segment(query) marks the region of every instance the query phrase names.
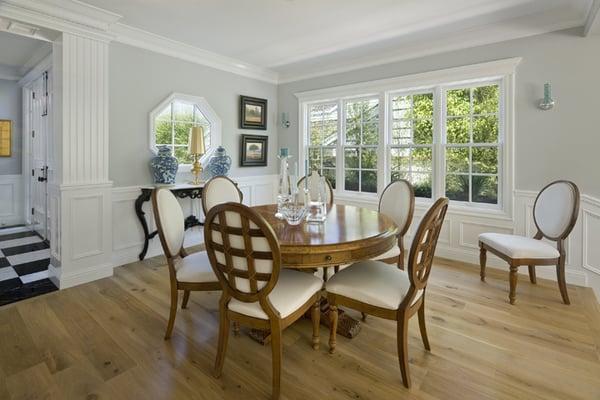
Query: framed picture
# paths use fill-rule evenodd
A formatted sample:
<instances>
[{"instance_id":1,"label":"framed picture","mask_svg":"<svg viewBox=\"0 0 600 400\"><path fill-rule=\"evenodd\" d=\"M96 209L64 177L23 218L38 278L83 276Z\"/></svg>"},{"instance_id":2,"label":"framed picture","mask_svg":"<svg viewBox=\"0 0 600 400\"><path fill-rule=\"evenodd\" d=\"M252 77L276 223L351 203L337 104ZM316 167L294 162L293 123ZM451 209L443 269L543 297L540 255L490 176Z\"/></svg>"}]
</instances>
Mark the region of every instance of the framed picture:
<instances>
[{"instance_id":1,"label":"framed picture","mask_svg":"<svg viewBox=\"0 0 600 400\"><path fill-rule=\"evenodd\" d=\"M267 130L267 99L263 99L245 96L240 96L240 129L250 129Z\"/></svg>"},{"instance_id":2,"label":"framed picture","mask_svg":"<svg viewBox=\"0 0 600 400\"><path fill-rule=\"evenodd\" d=\"M240 166L244 167L267 166L268 140L268 136L256 135L241 135Z\"/></svg>"},{"instance_id":3,"label":"framed picture","mask_svg":"<svg viewBox=\"0 0 600 400\"><path fill-rule=\"evenodd\" d=\"M11 157L12 135L12 120L0 120L0 157Z\"/></svg>"}]
</instances>

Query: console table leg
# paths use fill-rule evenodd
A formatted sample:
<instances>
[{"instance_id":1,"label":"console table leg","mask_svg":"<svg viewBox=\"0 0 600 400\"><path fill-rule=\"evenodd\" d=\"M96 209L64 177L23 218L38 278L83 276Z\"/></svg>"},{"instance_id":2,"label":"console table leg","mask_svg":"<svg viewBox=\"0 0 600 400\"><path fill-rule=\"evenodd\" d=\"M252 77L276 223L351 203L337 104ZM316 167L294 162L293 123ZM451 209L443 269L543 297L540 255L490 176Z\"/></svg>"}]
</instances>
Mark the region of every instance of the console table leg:
<instances>
[{"instance_id":1,"label":"console table leg","mask_svg":"<svg viewBox=\"0 0 600 400\"><path fill-rule=\"evenodd\" d=\"M138 218L142 227L144 234L144 243L143 248L139 256L140 261L144 259L148 249L149 242L150 236L147 223L144 212L142 208L144 202L150 201L151 191L149 190L144 190L143 188L142 192L135 202L135 211Z\"/></svg>"}]
</instances>

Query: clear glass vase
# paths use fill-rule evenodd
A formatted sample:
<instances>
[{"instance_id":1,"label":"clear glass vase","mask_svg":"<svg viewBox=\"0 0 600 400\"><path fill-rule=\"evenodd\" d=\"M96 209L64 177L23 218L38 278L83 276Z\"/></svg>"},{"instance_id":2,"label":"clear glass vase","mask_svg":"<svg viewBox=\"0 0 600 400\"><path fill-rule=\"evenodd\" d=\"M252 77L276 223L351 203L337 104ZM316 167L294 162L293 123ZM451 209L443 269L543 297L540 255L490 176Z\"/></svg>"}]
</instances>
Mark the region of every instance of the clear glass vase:
<instances>
[{"instance_id":1,"label":"clear glass vase","mask_svg":"<svg viewBox=\"0 0 600 400\"><path fill-rule=\"evenodd\" d=\"M291 177L289 171L289 161L292 157L288 155L289 156L277 156L280 160L280 169L278 190L277 199L277 211L274 216L279 219L285 219L284 215L282 211L286 203L289 203L292 199L293 190Z\"/></svg>"}]
</instances>

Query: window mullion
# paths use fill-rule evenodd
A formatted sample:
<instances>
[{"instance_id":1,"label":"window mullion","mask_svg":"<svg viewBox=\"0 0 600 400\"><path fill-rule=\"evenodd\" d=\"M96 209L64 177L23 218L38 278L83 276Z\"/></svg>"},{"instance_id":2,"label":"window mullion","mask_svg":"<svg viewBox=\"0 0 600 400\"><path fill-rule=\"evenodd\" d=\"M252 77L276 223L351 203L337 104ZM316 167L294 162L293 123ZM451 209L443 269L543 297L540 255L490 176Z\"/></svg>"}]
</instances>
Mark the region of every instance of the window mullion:
<instances>
[{"instance_id":1,"label":"window mullion","mask_svg":"<svg viewBox=\"0 0 600 400\"><path fill-rule=\"evenodd\" d=\"M434 165L433 172L433 182L432 186L433 192L433 198L445 196L446 167L445 166L446 162L445 157L446 152L445 148L446 138L445 140L446 122L446 90L439 86L434 89L434 129L433 152L432 156Z\"/></svg>"}]
</instances>

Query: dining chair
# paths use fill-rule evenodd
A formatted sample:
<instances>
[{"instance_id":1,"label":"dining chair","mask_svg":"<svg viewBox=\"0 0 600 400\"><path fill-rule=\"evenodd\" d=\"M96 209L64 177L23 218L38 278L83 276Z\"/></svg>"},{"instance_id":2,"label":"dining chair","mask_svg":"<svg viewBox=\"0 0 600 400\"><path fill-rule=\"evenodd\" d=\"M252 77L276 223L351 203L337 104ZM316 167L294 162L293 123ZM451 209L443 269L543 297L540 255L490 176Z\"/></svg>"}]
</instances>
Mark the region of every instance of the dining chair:
<instances>
[{"instance_id":1,"label":"dining chair","mask_svg":"<svg viewBox=\"0 0 600 400\"><path fill-rule=\"evenodd\" d=\"M184 215L180 205L177 199L170 190L157 188L152 194L153 211L162 248L167 261L169 271L171 299L169 318L165 335L165 341L170 338L173 330L177 309L179 290L183 290L182 310L187 307L191 291L214 291L222 289L212 269L206 252L204 251L188 254L183 246L185 230Z\"/></svg>"},{"instance_id":2,"label":"dining chair","mask_svg":"<svg viewBox=\"0 0 600 400\"><path fill-rule=\"evenodd\" d=\"M562 180L557 180L544 187L537 196L533 208L533 217L537 232L532 238L515 235L494 233L483 233L479 235L481 280L485 282L485 270L488 251L509 263L509 301L511 305L515 303L518 274L518 267L527 265L531 284L536 284L536 266L551 265L556 266L558 284L562 299L565 304L570 304L565 277L565 265L566 257L565 240L571 232L577 220L579 212L580 193L576 184L570 181ZM547 241L557 242L554 246Z\"/></svg>"},{"instance_id":3,"label":"dining chair","mask_svg":"<svg viewBox=\"0 0 600 400\"><path fill-rule=\"evenodd\" d=\"M415 203L415 198L413 186L408 180L400 179L387 185L382 194L379 203L379 212L384 214L391 218L399 228L398 239L398 245L389 250L385 253L373 259L392 264L396 264L400 269L404 269L404 261L405 255L404 238L409 228L413 218Z\"/></svg>"},{"instance_id":4,"label":"dining chair","mask_svg":"<svg viewBox=\"0 0 600 400\"><path fill-rule=\"evenodd\" d=\"M405 387L410 389L410 382L408 355L408 321L414 314L418 314L419 325L422 339L425 349L430 351L425 322L425 297L427 284L437 243L448 205L448 198L439 198L424 216L415 234L409 253L407 271L393 268L381 261L367 260L356 263L334 275L326 284L327 297L330 308L330 354L336 350L336 335L338 315L338 306L346 306L377 317L397 321L397 348L402 379Z\"/></svg>"},{"instance_id":5,"label":"dining chair","mask_svg":"<svg viewBox=\"0 0 600 400\"><path fill-rule=\"evenodd\" d=\"M282 356L282 331L305 314L310 308L313 328L312 345L315 350L319 348L320 298L323 281L311 274L281 268L281 253L279 243L271 226L258 214L247 206L231 202L215 206L209 211L205 221L204 234L207 251L213 269L221 285L220 314L218 349L215 366L215 376L220 377L222 373L227 345L230 321L236 321L243 325L257 329L270 330L272 354L272 398L277 399L280 394L281 360Z\"/></svg>"},{"instance_id":6,"label":"dining chair","mask_svg":"<svg viewBox=\"0 0 600 400\"><path fill-rule=\"evenodd\" d=\"M318 187L321 176L317 171L313 171L308 177L304 176L297 182L297 187L302 190L306 187L308 187L310 192L314 193L318 193ZM327 197L326 201L328 206L331 207L334 201L334 193L331 184L326 177L325 180L327 187L326 189ZM304 201L303 196L300 196L300 201ZM305 185L305 181L308 183ZM310 200L316 200L315 198Z\"/></svg>"},{"instance_id":7,"label":"dining chair","mask_svg":"<svg viewBox=\"0 0 600 400\"><path fill-rule=\"evenodd\" d=\"M213 206L229 202L233 202L242 203L243 199L243 194L239 189L234 181L225 176L216 176L206 182L202 190L202 206L205 217Z\"/></svg>"}]
</instances>

